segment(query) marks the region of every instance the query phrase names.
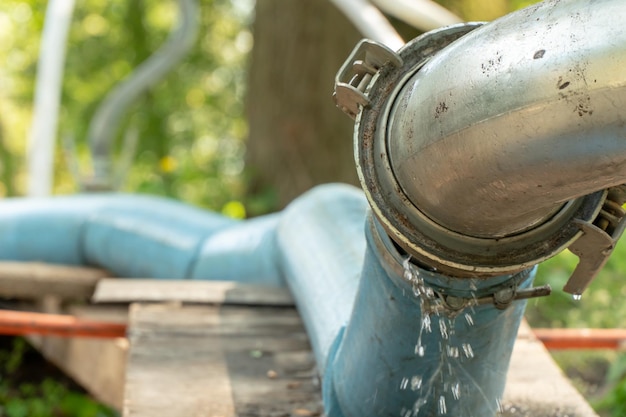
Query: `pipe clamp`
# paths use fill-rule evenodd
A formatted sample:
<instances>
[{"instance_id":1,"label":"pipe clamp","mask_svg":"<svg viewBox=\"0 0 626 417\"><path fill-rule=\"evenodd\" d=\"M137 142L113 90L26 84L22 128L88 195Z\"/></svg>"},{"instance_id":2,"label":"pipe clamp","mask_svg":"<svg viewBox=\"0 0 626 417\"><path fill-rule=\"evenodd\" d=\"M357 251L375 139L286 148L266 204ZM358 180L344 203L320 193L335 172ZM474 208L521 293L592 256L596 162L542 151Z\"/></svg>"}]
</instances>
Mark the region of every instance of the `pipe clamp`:
<instances>
[{"instance_id":1,"label":"pipe clamp","mask_svg":"<svg viewBox=\"0 0 626 417\"><path fill-rule=\"evenodd\" d=\"M358 176L374 215L386 232L401 249L423 267L455 277L467 278L496 276L515 273L531 267L559 253L584 235L594 236L593 229L580 224L593 224L600 212L608 194L606 189L567 202L544 222L514 235L499 237L480 237L463 234L437 223L412 202L397 179L392 167L389 152L393 139L389 135L389 127L398 95L407 81L427 62L442 49L482 25L480 22L456 25L429 32L411 41L398 51L396 59L393 52L370 41L363 42L357 46L336 77L335 97L339 106L351 117L355 117L354 147ZM598 264L597 260L587 261L590 255L597 253L586 237L580 244L585 248L579 274L587 276L591 268L585 265ZM582 281L574 275L574 284ZM608 244L599 253L606 252Z\"/></svg>"},{"instance_id":2,"label":"pipe clamp","mask_svg":"<svg viewBox=\"0 0 626 417\"><path fill-rule=\"evenodd\" d=\"M390 49L383 45L367 39L363 39L357 44L336 75L333 98L338 108L354 120L359 110L359 106L366 106L370 103L365 92L373 77L384 64L389 63L396 67L401 67L403 63L402 59Z\"/></svg>"},{"instance_id":3,"label":"pipe clamp","mask_svg":"<svg viewBox=\"0 0 626 417\"><path fill-rule=\"evenodd\" d=\"M586 288L604 266L608 260L617 242L622 235L626 226L626 212L622 206L626 201L626 186L622 185L608 190L608 195L598 215L592 222L574 219L583 234L567 248L579 258L579 262L563 289L576 297L581 295Z\"/></svg>"}]
</instances>

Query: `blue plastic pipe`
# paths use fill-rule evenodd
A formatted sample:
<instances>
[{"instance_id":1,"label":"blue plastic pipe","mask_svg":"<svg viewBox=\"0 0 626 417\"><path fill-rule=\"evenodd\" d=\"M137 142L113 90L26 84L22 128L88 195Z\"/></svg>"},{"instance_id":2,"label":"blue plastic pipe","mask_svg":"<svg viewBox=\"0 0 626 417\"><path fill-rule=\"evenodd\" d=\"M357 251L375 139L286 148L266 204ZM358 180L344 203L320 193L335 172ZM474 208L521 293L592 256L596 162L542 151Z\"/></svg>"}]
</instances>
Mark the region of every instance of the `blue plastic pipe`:
<instances>
[{"instance_id":1,"label":"blue plastic pipe","mask_svg":"<svg viewBox=\"0 0 626 417\"><path fill-rule=\"evenodd\" d=\"M524 305L521 301L503 311L491 305L477 306L455 313L455 318L429 312L418 292L435 291L467 298L490 294L501 285L527 286L532 278L529 272L484 280L455 279L420 269L399 252L368 214L368 205L361 191L351 186L334 184L315 188L296 200L281 213L246 221L238 221L157 197L109 194L37 199L5 199L0 206L0 258L7 260L96 265L126 277L230 280L278 287L287 284L292 292L308 332L323 381L324 404L328 417L433 416L438 415L487 417L495 415L502 392L509 359Z\"/></svg>"},{"instance_id":2,"label":"blue plastic pipe","mask_svg":"<svg viewBox=\"0 0 626 417\"><path fill-rule=\"evenodd\" d=\"M282 215L277 235L281 267L305 323L323 380L323 392L326 415L334 417L402 416L431 417L441 415L472 417L493 417L498 411L511 353L526 303L518 301L503 311L491 304L472 307L455 313L456 317L428 313L423 305L424 299L415 292L433 290L462 298L479 298L492 294L499 288L514 285L519 289L529 286L534 275L534 270L482 280L457 279L426 271L412 264L395 247L373 219L366 215L367 206L361 193L347 188L334 186L315 189L294 202Z\"/></svg>"},{"instance_id":3,"label":"blue plastic pipe","mask_svg":"<svg viewBox=\"0 0 626 417\"><path fill-rule=\"evenodd\" d=\"M505 276L483 280L456 279L429 272L409 264L385 236L378 234L374 220L366 232L368 245L354 308L344 332L338 336L326 366L324 393L329 415L350 417L363 416L416 416L427 417L439 415L478 417L494 416L498 412L511 353L525 305L518 301L505 310L499 310L493 304L470 307L458 312L433 314L426 309L424 295L417 292L432 289L443 290L458 297L467 298L479 298L492 294L497 287L514 283L521 289L531 284L533 274L529 270L513 276Z\"/></svg>"},{"instance_id":4,"label":"blue plastic pipe","mask_svg":"<svg viewBox=\"0 0 626 417\"><path fill-rule=\"evenodd\" d=\"M276 263L274 236L279 217L275 214L248 221L238 221L178 202L158 197L120 194L90 194L83 195L35 199L5 199L0 204L0 260L35 261L73 265L94 265L104 267L117 276L164 279L232 280L280 287L285 285Z\"/></svg>"}]
</instances>

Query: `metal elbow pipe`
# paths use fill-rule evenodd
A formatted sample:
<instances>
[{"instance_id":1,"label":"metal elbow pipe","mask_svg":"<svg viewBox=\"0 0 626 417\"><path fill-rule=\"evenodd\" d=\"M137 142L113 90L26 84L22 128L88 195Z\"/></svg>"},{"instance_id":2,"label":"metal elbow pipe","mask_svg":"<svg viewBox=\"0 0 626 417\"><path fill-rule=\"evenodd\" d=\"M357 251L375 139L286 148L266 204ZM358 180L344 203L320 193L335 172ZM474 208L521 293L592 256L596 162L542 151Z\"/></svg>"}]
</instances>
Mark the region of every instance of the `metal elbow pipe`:
<instances>
[{"instance_id":1,"label":"metal elbow pipe","mask_svg":"<svg viewBox=\"0 0 626 417\"><path fill-rule=\"evenodd\" d=\"M622 1L578 1L561 3L552 1L527 9L475 30L437 54L405 82L392 108L388 129L391 167L404 192L431 219L456 232L478 237L503 237L517 234L546 222L567 201L626 182L626 31L622 22L626 12Z\"/></svg>"},{"instance_id":2,"label":"metal elbow pipe","mask_svg":"<svg viewBox=\"0 0 626 417\"><path fill-rule=\"evenodd\" d=\"M404 250L421 261L455 276L487 276L521 270L556 254L584 234L580 223L593 224L606 201L607 190L626 182L626 31L623 25L626 11L621 0L578 0L566 2L547 1L489 23L457 25L429 33L408 43L396 53L366 46L365 61L374 62L375 72L357 69L356 81L369 77L361 86L338 82L339 87L356 91L358 111L355 132L355 151L360 177L375 214L389 234ZM337 99L340 105L346 96L338 90Z\"/></svg>"}]
</instances>

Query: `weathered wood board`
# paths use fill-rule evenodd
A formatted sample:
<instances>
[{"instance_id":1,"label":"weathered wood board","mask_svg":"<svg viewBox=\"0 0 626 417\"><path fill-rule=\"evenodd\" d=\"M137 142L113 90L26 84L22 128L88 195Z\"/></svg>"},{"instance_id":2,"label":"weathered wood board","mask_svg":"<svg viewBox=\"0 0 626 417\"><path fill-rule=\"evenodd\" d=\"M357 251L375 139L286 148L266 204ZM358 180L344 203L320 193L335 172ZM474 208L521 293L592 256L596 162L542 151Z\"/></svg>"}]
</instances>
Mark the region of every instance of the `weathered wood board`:
<instances>
[{"instance_id":1,"label":"weathered wood board","mask_svg":"<svg viewBox=\"0 0 626 417\"><path fill-rule=\"evenodd\" d=\"M0 265L0 297L7 297L33 300L40 298L44 295L51 295L66 299L73 299L88 300L92 295L97 283L100 279L110 275L110 273L102 269L86 267L55 265L33 262L10 262L2 261Z\"/></svg>"},{"instance_id":2,"label":"weathered wood board","mask_svg":"<svg viewBox=\"0 0 626 417\"><path fill-rule=\"evenodd\" d=\"M322 414L320 388L306 336L296 310L287 308L215 306L145 305L135 304L132 309L129 359L127 371L124 417L164 416L249 417L267 417ZM597 417L588 404L564 376L541 343L534 338L527 324L523 324L514 350L500 417Z\"/></svg>"},{"instance_id":3,"label":"weathered wood board","mask_svg":"<svg viewBox=\"0 0 626 417\"><path fill-rule=\"evenodd\" d=\"M138 279L123 279L114 278L99 280L91 301L97 303L163 302L172 301L177 301L189 303L226 304L233 305L254 305L293 306L294 302L288 289L238 283L230 281L193 281Z\"/></svg>"},{"instance_id":4,"label":"weathered wood board","mask_svg":"<svg viewBox=\"0 0 626 417\"><path fill-rule=\"evenodd\" d=\"M131 309L130 349L126 377L126 385L123 417L194 417L244 417L308 416L320 415L322 411L319 385L308 340L297 312L291 308L263 307L154 305L134 304Z\"/></svg>"},{"instance_id":5,"label":"weathered wood board","mask_svg":"<svg viewBox=\"0 0 626 417\"><path fill-rule=\"evenodd\" d=\"M192 416L215 417L313 416L322 414L319 382L306 334L287 291L265 291L253 286L229 283L179 281L175 282L140 280L136 282L100 280L95 298L102 303L123 303L135 300L162 301L174 300L197 303L189 306L176 301L166 304L133 304L129 319L127 306L96 305L66 308L62 310L84 318L123 322L129 320L129 339L104 340L96 339L29 338L43 353L101 401L122 410L125 417ZM598 417L564 376L541 343L534 338L528 326L523 324L513 353L501 417ZM62 290L56 297L49 297L45 311L58 313L62 305L59 297L82 292Z\"/></svg>"}]
</instances>

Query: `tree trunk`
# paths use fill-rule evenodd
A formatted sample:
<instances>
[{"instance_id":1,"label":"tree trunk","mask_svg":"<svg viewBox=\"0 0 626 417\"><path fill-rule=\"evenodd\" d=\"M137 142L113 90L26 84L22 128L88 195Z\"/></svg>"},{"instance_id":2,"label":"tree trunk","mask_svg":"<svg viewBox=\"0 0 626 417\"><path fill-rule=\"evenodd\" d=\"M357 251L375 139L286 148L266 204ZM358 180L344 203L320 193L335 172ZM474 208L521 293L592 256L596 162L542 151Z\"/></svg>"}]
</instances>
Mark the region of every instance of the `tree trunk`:
<instances>
[{"instance_id":1,"label":"tree trunk","mask_svg":"<svg viewBox=\"0 0 626 417\"><path fill-rule=\"evenodd\" d=\"M258 0L256 6L256 19L254 27L254 46L249 73L249 85L247 109L250 130L247 148L247 164L250 174L250 193L252 197L272 191L276 197L270 209L281 208L295 197L317 184L331 182L358 183L353 156L353 122L333 105L332 94L335 74L361 37L349 21L327 0Z\"/></svg>"}]
</instances>

